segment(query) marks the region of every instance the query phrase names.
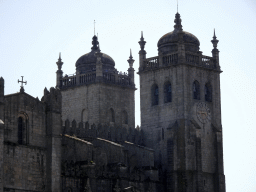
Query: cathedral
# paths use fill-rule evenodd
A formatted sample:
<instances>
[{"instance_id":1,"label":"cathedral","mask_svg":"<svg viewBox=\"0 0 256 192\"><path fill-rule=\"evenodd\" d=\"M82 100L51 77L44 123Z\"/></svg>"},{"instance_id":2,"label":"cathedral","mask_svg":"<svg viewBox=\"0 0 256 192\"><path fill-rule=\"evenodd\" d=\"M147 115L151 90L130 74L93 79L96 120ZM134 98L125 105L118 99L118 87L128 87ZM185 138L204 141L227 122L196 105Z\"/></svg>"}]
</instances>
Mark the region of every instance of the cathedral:
<instances>
[{"instance_id":1,"label":"cathedral","mask_svg":"<svg viewBox=\"0 0 256 192\"><path fill-rule=\"evenodd\" d=\"M62 67L63 63L60 55L57 62L56 85L48 90L45 87L43 97L39 100L25 92L23 85L18 93L4 95L4 78L0 77L0 192L225 192L225 178L223 166L223 148L221 114L220 85L220 72L218 42L214 30L212 56L205 56L199 49L200 43L197 37L190 33L183 30L179 12L175 16L173 31L167 33L160 38L157 44L158 50L158 55L147 59L145 47L146 43L142 32L139 42L139 68L137 72L140 79L140 102L141 126L135 127L135 100L134 95L137 88L134 82L135 70L133 66L134 60L131 53L128 60L127 73L119 72L115 67L115 62L111 57L100 50L97 36L93 35L91 51L81 56L75 63L76 72L73 76L63 75Z\"/></svg>"}]
</instances>

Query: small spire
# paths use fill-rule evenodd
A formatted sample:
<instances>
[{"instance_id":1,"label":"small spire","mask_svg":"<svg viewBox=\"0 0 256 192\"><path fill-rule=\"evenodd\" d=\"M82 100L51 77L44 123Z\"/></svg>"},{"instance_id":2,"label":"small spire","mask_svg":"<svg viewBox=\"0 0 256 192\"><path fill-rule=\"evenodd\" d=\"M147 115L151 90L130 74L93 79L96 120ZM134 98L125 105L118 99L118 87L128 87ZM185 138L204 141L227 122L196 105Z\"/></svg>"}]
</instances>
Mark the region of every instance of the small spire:
<instances>
[{"instance_id":1,"label":"small spire","mask_svg":"<svg viewBox=\"0 0 256 192\"><path fill-rule=\"evenodd\" d=\"M139 43L142 51L143 49L144 51L144 48L146 41L144 41L143 32L142 30L141 33L141 37Z\"/></svg>"},{"instance_id":2,"label":"small spire","mask_svg":"<svg viewBox=\"0 0 256 192\"><path fill-rule=\"evenodd\" d=\"M62 60L61 57L61 51L59 54L59 59L57 60L61 61Z\"/></svg>"},{"instance_id":3,"label":"small spire","mask_svg":"<svg viewBox=\"0 0 256 192\"><path fill-rule=\"evenodd\" d=\"M141 36L140 40L143 41L144 41L143 32L142 30L141 32Z\"/></svg>"},{"instance_id":4,"label":"small spire","mask_svg":"<svg viewBox=\"0 0 256 192\"><path fill-rule=\"evenodd\" d=\"M213 38L216 39L215 31L215 27L214 29L214 34Z\"/></svg>"},{"instance_id":5,"label":"small spire","mask_svg":"<svg viewBox=\"0 0 256 192\"><path fill-rule=\"evenodd\" d=\"M127 60L129 64L130 68L134 67L133 66L133 64L135 60L133 59L131 49L130 50L130 56L128 60Z\"/></svg>"},{"instance_id":6,"label":"small spire","mask_svg":"<svg viewBox=\"0 0 256 192\"><path fill-rule=\"evenodd\" d=\"M63 63L61 57L61 53L60 51L58 61L56 63L58 66L58 70L61 70Z\"/></svg>"},{"instance_id":7,"label":"small spire","mask_svg":"<svg viewBox=\"0 0 256 192\"><path fill-rule=\"evenodd\" d=\"M213 40L211 40L211 41L213 45L215 51L217 49L217 45L219 41L217 39L215 32L215 27L214 29L214 33Z\"/></svg>"}]
</instances>

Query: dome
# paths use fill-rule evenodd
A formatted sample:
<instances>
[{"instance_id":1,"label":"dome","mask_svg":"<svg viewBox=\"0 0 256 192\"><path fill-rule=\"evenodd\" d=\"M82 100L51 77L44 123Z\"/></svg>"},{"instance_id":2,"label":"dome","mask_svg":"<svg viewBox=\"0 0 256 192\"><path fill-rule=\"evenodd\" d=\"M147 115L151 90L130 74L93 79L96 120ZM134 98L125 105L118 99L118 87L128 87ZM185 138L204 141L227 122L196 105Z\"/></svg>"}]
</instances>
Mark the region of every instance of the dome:
<instances>
[{"instance_id":1,"label":"dome","mask_svg":"<svg viewBox=\"0 0 256 192\"><path fill-rule=\"evenodd\" d=\"M93 38L92 45L93 43L92 51L81 56L77 61L75 65L76 65L76 68L77 72L82 73L84 73L97 70L96 69L96 64L97 58L95 54L96 52L100 51L99 47L98 46L99 42L98 44L97 38L95 35ZM103 71L109 71L114 70L115 64L114 60L108 55L104 53L101 54L103 54L101 58L101 60L103 64Z\"/></svg>"},{"instance_id":2,"label":"dome","mask_svg":"<svg viewBox=\"0 0 256 192\"><path fill-rule=\"evenodd\" d=\"M159 40L157 45L158 47L159 52L163 53L161 54L165 54L168 52L174 52L178 51L178 45L177 45L179 38L180 34L182 35L183 41L185 45L185 50L188 51L195 52L199 51L200 42L196 36L188 32L182 30L180 15L178 12L175 17L175 23L174 30L162 36Z\"/></svg>"}]
</instances>

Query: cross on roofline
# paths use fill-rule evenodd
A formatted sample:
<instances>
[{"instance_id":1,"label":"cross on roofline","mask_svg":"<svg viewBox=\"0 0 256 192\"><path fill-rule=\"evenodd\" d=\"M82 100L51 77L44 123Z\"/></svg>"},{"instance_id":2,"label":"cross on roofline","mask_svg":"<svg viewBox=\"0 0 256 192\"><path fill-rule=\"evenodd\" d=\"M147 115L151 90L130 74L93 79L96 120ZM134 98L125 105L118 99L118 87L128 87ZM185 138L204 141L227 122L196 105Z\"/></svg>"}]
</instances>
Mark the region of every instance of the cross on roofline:
<instances>
[{"instance_id":1,"label":"cross on roofline","mask_svg":"<svg viewBox=\"0 0 256 192\"><path fill-rule=\"evenodd\" d=\"M23 81L23 77L25 76L21 76L22 78L21 82L18 78L18 83L22 83L21 84L20 88L21 87L20 91L23 92L24 92L24 88L23 84L24 82L26 86L27 82L28 81Z\"/></svg>"}]
</instances>

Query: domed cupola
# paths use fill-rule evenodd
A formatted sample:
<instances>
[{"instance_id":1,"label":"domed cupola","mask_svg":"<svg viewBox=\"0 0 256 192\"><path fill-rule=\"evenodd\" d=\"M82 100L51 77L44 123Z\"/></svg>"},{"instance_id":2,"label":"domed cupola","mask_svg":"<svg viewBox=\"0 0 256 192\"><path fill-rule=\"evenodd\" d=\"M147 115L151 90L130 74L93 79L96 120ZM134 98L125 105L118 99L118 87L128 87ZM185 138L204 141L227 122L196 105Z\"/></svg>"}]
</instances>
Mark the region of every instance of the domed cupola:
<instances>
[{"instance_id":1,"label":"domed cupola","mask_svg":"<svg viewBox=\"0 0 256 192\"><path fill-rule=\"evenodd\" d=\"M175 21L174 29L173 31L166 34L162 36L159 40L157 45L158 47L159 54L161 54L163 55L178 51L178 44L179 38L182 38L183 42L185 45L185 49L186 51L195 52L199 51L200 42L199 41L197 37L190 33L185 31L183 31L181 23L180 14L177 12L175 16L175 18L174 23Z\"/></svg>"},{"instance_id":2,"label":"domed cupola","mask_svg":"<svg viewBox=\"0 0 256 192\"><path fill-rule=\"evenodd\" d=\"M91 52L87 53L83 55L77 60L76 65L76 70L77 74L81 74L91 72L96 70L96 65L97 57L95 54L96 52L100 52L99 44L97 36L94 35L92 39L92 45ZM115 70L115 63L113 59L108 55L104 53L101 54L103 54L101 60L103 64L102 69L103 67L103 71L107 71L110 72Z\"/></svg>"}]
</instances>

